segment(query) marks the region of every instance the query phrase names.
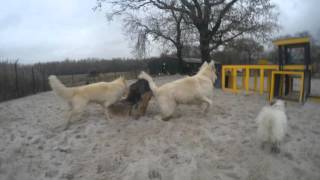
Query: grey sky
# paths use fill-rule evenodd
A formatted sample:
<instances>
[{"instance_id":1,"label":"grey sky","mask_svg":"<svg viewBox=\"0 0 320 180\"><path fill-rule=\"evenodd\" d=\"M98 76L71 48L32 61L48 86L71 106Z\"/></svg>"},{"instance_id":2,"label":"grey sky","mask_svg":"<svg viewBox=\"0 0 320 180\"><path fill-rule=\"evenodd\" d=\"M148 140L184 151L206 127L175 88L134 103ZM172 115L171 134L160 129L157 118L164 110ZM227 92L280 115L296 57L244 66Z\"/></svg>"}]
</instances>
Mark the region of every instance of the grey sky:
<instances>
[{"instance_id":1,"label":"grey sky","mask_svg":"<svg viewBox=\"0 0 320 180\"><path fill-rule=\"evenodd\" d=\"M282 27L281 31L278 33L281 34L294 33L304 31L310 31L315 38L319 39L320 33L320 13L319 9L320 5L320 1L318 0L273 0L278 6L280 14L279 18L279 22Z\"/></svg>"},{"instance_id":2,"label":"grey sky","mask_svg":"<svg viewBox=\"0 0 320 180\"><path fill-rule=\"evenodd\" d=\"M106 58L121 57L131 57L129 44L130 40L126 38L123 34L120 21L107 22L104 16L103 12L93 12L92 8L95 4L95 0L30 0L26 1L20 0L8 0L1 3L0 10L0 59L14 59L18 58L25 63L31 63L41 61L51 61L62 60L66 58L76 59L90 57ZM309 30L316 36L320 36L320 14L318 9L320 6L320 0L273 0L278 5L280 13L279 21L283 28L279 34L294 33L300 31Z\"/></svg>"}]
</instances>

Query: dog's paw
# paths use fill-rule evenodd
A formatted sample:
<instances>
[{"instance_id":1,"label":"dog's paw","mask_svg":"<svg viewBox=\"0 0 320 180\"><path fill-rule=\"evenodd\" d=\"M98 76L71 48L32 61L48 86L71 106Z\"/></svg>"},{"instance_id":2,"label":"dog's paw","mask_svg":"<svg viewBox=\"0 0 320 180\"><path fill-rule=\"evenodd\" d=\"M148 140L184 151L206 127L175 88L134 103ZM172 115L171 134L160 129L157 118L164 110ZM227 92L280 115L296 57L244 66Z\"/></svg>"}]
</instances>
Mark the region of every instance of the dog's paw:
<instances>
[{"instance_id":1,"label":"dog's paw","mask_svg":"<svg viewBox=\"0 0 320 180\"><path fill-rule=\"evenodd\" d=\"M69 125L65 124L61 125L60 125L53 128L53 131L58 132L60 132L65 131L69 129Z\"/></svg>"},{"instance_id":2,"label":"dog's paw","mask_svg":"<svg viewBox=\"0 0 320 180\"><path fill-rule=\"evenodd\" d=\"M153 119L158 120L162 120L162 117L159 115L155 115L153 118Z\"/></svg>"},{"instance_id":3,"label":"dog's paw","mask_svg":"<svg viewBox=\"0 0 320 180\"><path fill-rule=\"evenodd\" d=\"M150 170L148 173L149 180L161 180L162 178L161 174L156 170Z\"/></svg>"},{"instance_id":4,"label":"dog's paw","mask_svg":"<svg viewBox=\"0 0 320 180\"><path fill-rule=\"evenodd\" d=\"M162 117L162 121L169 121L171 118L171 116L167 116L169 117Z\"/></svg>"},{"instance_id":5,"label":"dog's paw","mask_svg":"<svg viewBox=\"0 0 320 180\"><path fill-rule=\"evenodd\" d=\"M271 153L277 154L280 153L280 148L276 145L272 145L271 147L271 151L270 149Z\"/></svg>"}]
</instances>

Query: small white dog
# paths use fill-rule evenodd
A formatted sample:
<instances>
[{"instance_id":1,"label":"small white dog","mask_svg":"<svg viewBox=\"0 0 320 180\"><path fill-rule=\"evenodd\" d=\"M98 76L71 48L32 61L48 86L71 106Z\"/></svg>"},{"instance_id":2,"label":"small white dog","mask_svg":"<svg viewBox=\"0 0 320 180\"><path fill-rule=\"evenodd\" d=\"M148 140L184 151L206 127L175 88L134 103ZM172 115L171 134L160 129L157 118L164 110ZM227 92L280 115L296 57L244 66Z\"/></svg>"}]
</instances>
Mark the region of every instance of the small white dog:
<instances>
[{"instance_id":1,"label":"small white dog","mask_svg":"<svg viewBox=\"0 0 320 180\"><path fill-rule=\"evenodd\" d=\"M67 129L73 116L77 115L80 116L85 106L90 102L94 102L102 105L105 109L105 114L107 118L110 118L107 110L109 106L119 100L127 91L127 84L125 78L121 77L111 82L100 82L82 86L74 87L69 87L71 88L66 87L58 80L56 76L52 75L49 78L49 83L54 92L68 102L70 109L68 116L68 120L65 129Z\"/></svg>"},{"instance_id":2,"label":"small white dog","mask_svg":"<svg viewBox=\"0 0 320 180\"><path fill-rule=\"evenodd\" d=\"M207 112L212 103L211 99L213 92L213 86L216 79L217 78L215 72L214 61L211 61L209 64L206 62L201 66L199 71L196 75L188 77L171 82L165 84L160 87L157 87L152 78L147 73L143 72L139 75L139 78L147 80L152 91L160 107L161 112L162 120L169 120L175 109L178 104L199 104L204 103L207 105L204 112Z\"/></svg>"},{"instance_id":3,"label":"small white dog","mask_svg":"<svg viewBox=\"0 0 320 180\"><path fill-rule=\"evenodd\" d=\"M287 130L287 117L285 111L285 102L281 100L277 100L274 102L272 102L270 106L266 106L261 110L256 119L256 121L258 125L258 131L257 129L258 136L262 143L262 149L266 143L271 143L271 152L277 153L280 152L279 146L285 135Z\"/></svg>"}]
</instances>

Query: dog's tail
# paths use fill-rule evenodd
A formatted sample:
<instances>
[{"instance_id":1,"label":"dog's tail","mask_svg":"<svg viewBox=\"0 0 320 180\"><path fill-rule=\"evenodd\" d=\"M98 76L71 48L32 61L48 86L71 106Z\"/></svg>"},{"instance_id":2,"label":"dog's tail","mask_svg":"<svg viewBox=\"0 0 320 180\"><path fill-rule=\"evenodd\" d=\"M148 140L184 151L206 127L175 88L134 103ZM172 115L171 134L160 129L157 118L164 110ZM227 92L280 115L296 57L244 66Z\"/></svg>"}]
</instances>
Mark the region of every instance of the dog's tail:
<instances>
[{"instance_id":1,"label":"dog's tail","mask_svg":"<svg viewBox=\"0 0 320 180\"><path fill-rule=\"evenodd\" d=\"M73 88L68 88L60 82L60 81L56 76L52 75L50 75L48 79L49 79L49 83L53 91L58 95L66 100L72 99L70 98L73 96L74 92Z\"/></svg>"},{"instance_id":2,"label":"dog's tail","mask_svg":"<svg viewBox=\"0 0 320 180\"><path fill-rule=\"evenodd\" d=\"M157 85L156 85L151 76L143 71L142 71L138 77L140 79L144 79L148 81L151 91L152 89L153 94L157 94L156 93L158 89Z\"/></svg>"}]
</instances>

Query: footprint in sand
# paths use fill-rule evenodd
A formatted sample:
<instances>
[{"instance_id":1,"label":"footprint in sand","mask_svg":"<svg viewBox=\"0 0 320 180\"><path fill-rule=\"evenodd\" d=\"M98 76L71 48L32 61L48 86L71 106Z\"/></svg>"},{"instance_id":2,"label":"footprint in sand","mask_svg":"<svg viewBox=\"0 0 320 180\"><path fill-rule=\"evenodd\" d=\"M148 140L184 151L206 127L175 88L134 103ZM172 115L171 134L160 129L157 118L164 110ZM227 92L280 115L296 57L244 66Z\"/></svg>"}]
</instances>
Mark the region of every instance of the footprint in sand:
<instances>
[{"instance_id":1,"label":"footprint in sand","mask_svg":"<svg viewBox=\"0 0 320 180\"><path fill-rule=\"evenodd\" d=\"M162 179L161 175L158 171L154 170L150 170L148 173L149 180L161 180Z\"/></svg>"}]
</instances>

